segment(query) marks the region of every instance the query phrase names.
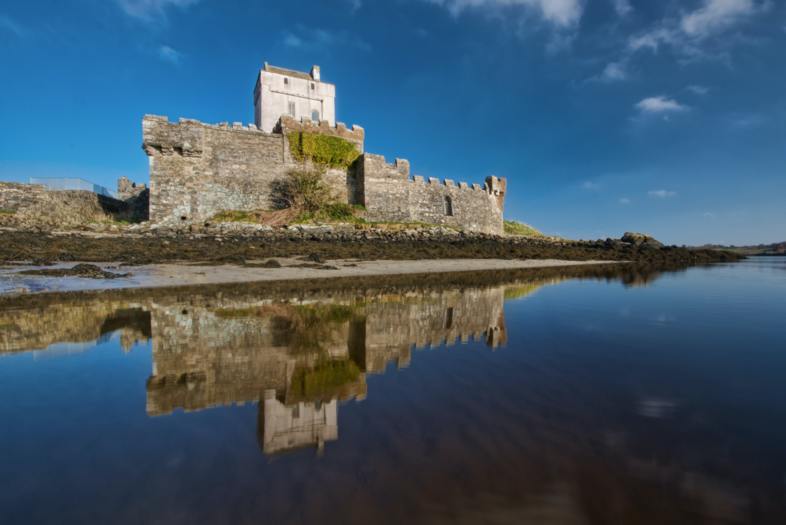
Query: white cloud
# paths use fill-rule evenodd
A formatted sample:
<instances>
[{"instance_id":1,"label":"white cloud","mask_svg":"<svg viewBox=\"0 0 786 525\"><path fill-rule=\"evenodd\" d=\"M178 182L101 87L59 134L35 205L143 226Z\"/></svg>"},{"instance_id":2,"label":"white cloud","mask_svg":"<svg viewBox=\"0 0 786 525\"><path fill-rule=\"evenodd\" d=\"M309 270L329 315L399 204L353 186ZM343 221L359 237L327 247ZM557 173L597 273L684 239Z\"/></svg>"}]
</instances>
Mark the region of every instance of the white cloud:
<instances>
[{"instance_id":1,"label":"white cloud","mask_svg":"<svg viewBox=\"0 0 786 525\"><path fill-rule=\"evenodd\" d=\"M704 38L716 32L721 31L735 24L743 18L754 14L763 7L750 0L704 0L704 4L697 10L684 14L680 21L680 27L685 34L698 38Z\"/></svg>"},{"instance_id":2,"label":"white cloud","mask_svg":"<svg viewBox=\"0 0 786 525\"><path fill-rule=\"evenodd\" d=\"M291 33L284 33L284 45L288 47L297 48L302 47L304 44L303 40L299 37Z\"/></svg>"},{"instance_id":3,"label":"white cloud","mask_svg":"<svg viewBox=\"0 0 786 525\"><path fill-rule=\"evenodd\" d=\"M27 31L18 23L13 19L5 15L0 14L0 29L10 33L17 37L22 37L26 35Z\"/></svg>"},{"instance_id":4,"label":"white cloud","mask_svg":"<svg viewBox=\"0 0 786 525\"><path fill-rule=\"evenodd\" d=\"M371 50L371 46L366 42L352 34L342 31L335 32L317 28L311 29L299 25L292 31L287 31L283 33L283 44L288 47L293 48L297 48L310 51L321 50L336 46L351 47L367 52Z\"/></svg>"},{"instance_id":5,"label":"white cloud","mask_svg":"<svg viewBox=\"0 0 786 525\"><path fill-rule=\"evenodd\" d=\"M160 59L166 62L168 62L176 65L180 63L182 58L182 53L171 47L166 45L161 45L158 49L158 54Z\"/></svg>"},{"instance_id":6,"label":"white cloud","mask_svg":"<svg viewBox=\"0 0 786 525\"><path fill-rule=\"evenodd\" d=\"M432 3L444 7L449 10L452 15L457 16L466 10L474 9L491 14L501 8L512 7L521 7L535 11L545 20L555 26L564 28L573 27L577 25L583 13L583 0L426 0Z\"/></svg>"},{"instance_id":7,"label":"white cloud","mask_svg":"<svg viewBox=\"0 0 786 525\"><path fill-rule=\"evenodd\" d=\"M116 0L123 11L128 15L132 17L147 21L158 19L165 19L166 15L166 8L175 7L183 9L187 8L199 2L201 0Z\"/></svg>"},{"instance_id":8,"label":"white cloud","mask_svg":"<svg viewBox=\"0 0 786 525\"><path fill-rule=\"evenodd\" d=\"M647 97L639 102L634 106L643 113L658 114L680 112L688 110L688 106L683 105L673 99L662 96Z\"/></svg>"},{"instance_id":9,"label":"white cloud","mask_svg":"<svg viewBox=\"0 0 786 525\"><path fill-rule=\"evenodd\" d=\"M633 10L630 0L612 0L613 5L616 12L619 16L624 17L630 14Z\"/></svg>"},{"instance_id":10,"label":"white cloud","mask_svg":"<svg viewBox=\"0 0 786 525\"><path fill-rule=\"evenodd\" d=\"M697 9L681 12L678 16L664 19L648 30L631 37L628 42L628 48L632 51L647 49L657 52L661 46L668 45L690 58L707 58L701 46L703 41L718 35L742 22L746 19L769 9L771 3L767 0L702 0L702 4Z\"/></svg>"},{"instance_id":11,"label":"white cloud","mask_svg":"<svg viewBox=\"0 0 786 525\"><path fill-rule=\"evenodd\" d=\"M626 197L621 197L618 202L622 205L628 205L632 202L630 198Z\"/></svg>"},{"instance_id":12,"label":"white cloud","mask_svg":"<svg viewBox=\"0 0 786 525\"><path fill-rule=\"evenodd\" d=\"M359 10L362 6L363 4L362 0L346 0L349 4L350 9L352 13L354 13Z\"/></svg>"},{"instance_id":13,"label":"white cloud","mask_svg":"<svg viewBox=\"0 0 786 525\"><path fill-rule=\"evenodd\" d=\"M686 89L697 95L705 95L709 92L709 88L706 87L701 85L697 85L693 84L695 85L687 85Z\"/></svg>"},{"instance_id":14,"label":"white cloud","mask_svg":"<svg viewBox=\"0 0 786 525\"><path fill-rule=\"evenodd\" d=\"M662 199L669 198L676 196L678 192L662 189L657 190L651 190L647 192L650 197Z\"/></svg>"},{"instance_id":15,"label":"white cloud","mask_svg":"<svg viewBox=\"0 0 786 525\"><path fill-rule=\"evenodd\" d=\"M623 62L610 62L605 67L603 71L595 79L602 82L607 82L609 83L627 80L628 76L625 63Z\"/></svg>"},{"instance_id":16,"label":"white cloud","mask_svg":"<svg viewBox=\"0 0 786 525\"><path fill-rule=\"evenodd\" d=\"M596 191L600 189L600 184L597 183L592 181L586 181L581 184L581 188L585 190L592 191Z\"/></svg>"}]
</instances>

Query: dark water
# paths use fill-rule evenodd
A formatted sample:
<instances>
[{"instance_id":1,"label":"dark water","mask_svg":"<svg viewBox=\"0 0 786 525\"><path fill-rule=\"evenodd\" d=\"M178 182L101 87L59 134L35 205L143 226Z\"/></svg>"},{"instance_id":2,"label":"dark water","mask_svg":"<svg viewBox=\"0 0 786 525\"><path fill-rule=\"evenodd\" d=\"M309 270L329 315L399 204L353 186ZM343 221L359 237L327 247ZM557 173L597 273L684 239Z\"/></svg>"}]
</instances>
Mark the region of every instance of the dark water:
<instances>
[{"instance_id":1,"label":"dark water","mask_svg":"<svg viewBox=\"0 0 786 525\"><path fill-rule=\"evenodd\" d=\"M597 523L786 523L786 258L763 258L630 281L544 277L473 287L439 287L352 291L274 299L222 294L75 301L0 311L0 523Z\"/></svg>"}]
</instances>

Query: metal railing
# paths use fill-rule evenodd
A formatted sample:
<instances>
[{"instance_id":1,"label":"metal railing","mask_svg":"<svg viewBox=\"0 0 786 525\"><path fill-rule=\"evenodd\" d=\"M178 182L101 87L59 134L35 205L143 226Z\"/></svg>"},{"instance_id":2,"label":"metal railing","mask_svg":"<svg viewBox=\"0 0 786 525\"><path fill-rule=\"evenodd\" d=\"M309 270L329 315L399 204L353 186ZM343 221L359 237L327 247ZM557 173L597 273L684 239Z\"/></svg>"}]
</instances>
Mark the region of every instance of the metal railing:
<instances>
[{"instance_id":1,"label":"metal railing","mask_svg":"<svg viewBox=\"0 0 786 525\"><path fill-rule=\"evenodd\" d=\"M35 184L44 186L51 190L81 190L90 191L100 195L116 198L115 194L105 187L80 178L37 177L29 177L29 184Z\"/></svg>"}]
</instances>

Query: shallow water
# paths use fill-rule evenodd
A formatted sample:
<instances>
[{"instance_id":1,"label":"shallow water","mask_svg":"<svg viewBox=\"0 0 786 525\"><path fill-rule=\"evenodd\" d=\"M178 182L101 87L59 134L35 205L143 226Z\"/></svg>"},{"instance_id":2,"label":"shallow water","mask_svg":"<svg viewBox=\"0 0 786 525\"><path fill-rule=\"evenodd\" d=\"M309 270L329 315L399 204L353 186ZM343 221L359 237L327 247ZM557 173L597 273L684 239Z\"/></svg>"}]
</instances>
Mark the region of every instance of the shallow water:
<instances>
[{"instance_id":1,"label":"shallow water","mask_svg":"<svg viewBox=\"0 0 786 525\"><path fill-rule=\"evenodd\" d=\"M637 280L533 279L487 286L333 292L323 297L303 294L285 299L215 294L81 300L0 312L0 523L688 523L786 523L786 344L786 258L760 258Z\"/></svg>"}]
</instances>

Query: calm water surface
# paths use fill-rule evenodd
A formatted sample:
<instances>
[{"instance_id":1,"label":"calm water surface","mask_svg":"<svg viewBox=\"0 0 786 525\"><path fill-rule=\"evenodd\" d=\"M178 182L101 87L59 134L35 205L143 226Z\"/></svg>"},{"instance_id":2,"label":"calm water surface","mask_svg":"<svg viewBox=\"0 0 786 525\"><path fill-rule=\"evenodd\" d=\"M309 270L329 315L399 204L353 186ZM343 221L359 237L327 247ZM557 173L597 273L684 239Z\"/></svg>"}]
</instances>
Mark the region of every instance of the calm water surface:
<instances>
[{"instance_id":1,"label":"calm water surface","mask_svg":"<svg viewBox=\"0 0 786 525\"><path fill-rule=\"evenodd\" d=\"M0 311L0 523L571 523L786 523L786 258L759 258L738 263L664 274L647 279L536 278L476 287L438 287L335 292L275 298L216 294L82 300Z\"/></svg>"}]
</instances>

